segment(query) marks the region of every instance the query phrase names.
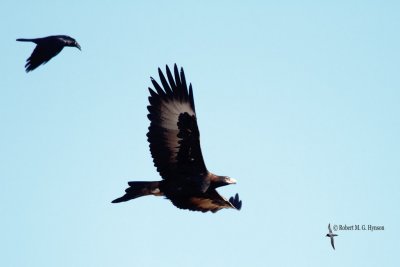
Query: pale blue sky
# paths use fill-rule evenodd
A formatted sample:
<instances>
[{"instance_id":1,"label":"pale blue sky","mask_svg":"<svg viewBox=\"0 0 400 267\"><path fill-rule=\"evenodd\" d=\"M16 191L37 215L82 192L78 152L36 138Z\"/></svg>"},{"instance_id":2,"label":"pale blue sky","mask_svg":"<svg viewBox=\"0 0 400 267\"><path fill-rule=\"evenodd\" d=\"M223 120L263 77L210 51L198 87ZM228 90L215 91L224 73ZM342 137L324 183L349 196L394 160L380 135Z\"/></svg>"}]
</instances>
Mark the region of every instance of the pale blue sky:
<instances>
[{"instance_id":1,"label":"pale blue sky","mask_svg":"<svg viewBox=\"0 0 400 267\"><path fill-rule=\"evenodd\" d=\"M281 1L277 4L266 1L154 1L5 1L0 2L2 67L0 83L0 205L1 219L0 266L97 266L395 266L399 265L400 141L399 20L400 5L395 1L301 1ZM163 198L147 197L116 205L109 202L122 194L128 180L160 180L150 157L146 135L148 125L147 112L149 76L157 78L157 68L175 63L185 68L187 81L193 84L203 152L208 170L238 179L238 184L218 190L228 197L238 192L243 201L242 211L223 210L215 214L205 214L179 210ZM47 64L28 74L24 70L25 61L34 48L33 44L15 42L16 38L40 37L54 34L67 34L77 39L83 49L67 48ZM339 231L334 252L325 236L329 224L369 224L386 226L383 232Z\"/></svg>"}]
</instances>

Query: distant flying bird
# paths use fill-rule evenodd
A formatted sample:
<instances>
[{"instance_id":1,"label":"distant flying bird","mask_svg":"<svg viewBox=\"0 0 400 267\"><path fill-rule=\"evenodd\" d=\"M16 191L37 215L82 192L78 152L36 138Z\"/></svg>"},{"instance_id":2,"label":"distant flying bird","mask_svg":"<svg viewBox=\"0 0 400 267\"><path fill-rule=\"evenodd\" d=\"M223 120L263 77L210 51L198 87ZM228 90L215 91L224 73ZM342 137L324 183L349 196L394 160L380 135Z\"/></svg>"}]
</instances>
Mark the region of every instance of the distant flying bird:
<instances>
[{"instance_id":1,"label":"distant flying bird","mask_svg":"<svg viewBox=\"0 0 400 267\"><path fill-rule=\"evenodd\" d=\"M81 50L80 46L75 39L65 35L57 35L55 36L50 36L41 38L27 39L22 38L16 39L16 41L27 42L32 42L36 44L36 46L32 54L27 60L25 67L27 72L31 71L35 69L39 66L46 63L51 59L57 55L66 46L75 47Z\"/></svg>"},{"instance_id":2,"label":"distant flying bird","mask_svg":"<svg viewBox=\"0 0 400 267\"><path fill-rule=\"evenodd\" d=\"M335 234L333 234L330 224L329 222L328 227L329 233L325 235L327 236L325 237L330 237L332 247L334 248L332 249L335 249L334 242L334 237L339 235Z\"/></svg>"},{"instance_id":3,"label":"distant flying bird","mask_svg":"<svg viewBox=\"0 0 400 267\"><path fill-rule=\"evenodd\" d=\"M154 164L163 180L151 182L136 181L128 182L129 187L125 191L125 195L112 201L112 203L119 203L147 195L164 196L168 199L178 208L204 212L210 211L214 213L223 208L241 209L242 203L237 194L228 201L217 192L216 188L237 182L228 176L219 176L209 172L205 165L200 146L200 138L193 96L192 86L190 83L188 91L183 68L179 72L175 63L174 76L166 65L167 80L162 71L158 69L162 87L152 78L150 78L155 89L149 88L150 94L148 107L150 124L147 135Z\"/></svg>"}]
</instances>

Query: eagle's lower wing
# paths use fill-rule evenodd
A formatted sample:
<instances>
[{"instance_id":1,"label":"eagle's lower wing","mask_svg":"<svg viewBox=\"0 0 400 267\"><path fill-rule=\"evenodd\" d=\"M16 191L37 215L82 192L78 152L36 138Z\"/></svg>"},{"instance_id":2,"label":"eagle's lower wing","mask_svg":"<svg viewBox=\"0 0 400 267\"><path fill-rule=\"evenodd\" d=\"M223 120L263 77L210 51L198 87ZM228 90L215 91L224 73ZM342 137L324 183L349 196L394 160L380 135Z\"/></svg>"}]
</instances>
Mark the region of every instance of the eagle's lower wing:
<instances>
[{"instance_id":1,"label":"eagle's lower wing","mask_svg":"<svg viewBox=\"0 0 400 267\"><path fill-rule=\"evenodd\" d=\"M176 195L169 198L174 205L179 208L184 209L189 209L187 210L206 212L210 211L214 213L224 208L232 208L236 209L236 207L230 202L219 194L216 190L212 189L206 191L206 192L202 194L198 194L194 196L180 196Z\"/></svg>"}]
</instances>

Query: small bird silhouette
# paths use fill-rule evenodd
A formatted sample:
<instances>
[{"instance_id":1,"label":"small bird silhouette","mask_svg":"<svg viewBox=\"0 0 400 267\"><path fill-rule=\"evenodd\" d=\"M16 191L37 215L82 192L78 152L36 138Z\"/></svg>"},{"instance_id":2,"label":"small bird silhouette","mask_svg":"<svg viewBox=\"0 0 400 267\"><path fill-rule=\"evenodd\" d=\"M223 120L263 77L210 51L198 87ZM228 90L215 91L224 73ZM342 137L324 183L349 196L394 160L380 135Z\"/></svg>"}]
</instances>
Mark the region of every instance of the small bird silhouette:
<instances>
[{"instance_id":1,"label":"small bird silhouette","mask_svg":"<svg viewBox=\"0 0 400 267\"><path fill-rule=\"evenodd\" d=\"M27 42L32 42L36 44L36 46L31 55L27 60L25 67L27 72L31 71L35 69L39 66L46 63L51 59L57 55L66 46L75 47L81 50L81 48L77 41L69 36L63 35L54 35L56 36L51 36L40 38L27 39L23 38L16 39L16 41Z\"/></svg>"},{"instance_id":2,"label":"small bird silhouette","mask_svg":"<svg viewBox=\"0 0 400 267\"><path fill-rule=\"evenodd\" d=\"M332 246L335 251L334 241L334 237L339 235L335 234L333 234L330 224L329 222L328 227L329 233L325 235L327 236L325 237L330 237L331 243Z\"/></svg>"}]
</instances>

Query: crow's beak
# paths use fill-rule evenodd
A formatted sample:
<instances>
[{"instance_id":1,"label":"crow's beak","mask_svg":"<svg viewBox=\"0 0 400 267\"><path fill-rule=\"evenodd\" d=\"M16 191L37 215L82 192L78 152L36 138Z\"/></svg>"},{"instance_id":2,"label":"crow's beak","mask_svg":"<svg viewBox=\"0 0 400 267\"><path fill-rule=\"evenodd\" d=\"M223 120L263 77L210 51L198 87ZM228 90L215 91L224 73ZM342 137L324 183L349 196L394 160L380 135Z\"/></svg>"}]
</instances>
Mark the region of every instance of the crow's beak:
<instances>
[{"instance_id":1,"label":"crow's beak","mask_svg":"<svg viewBox=\"0 0 400 267\"><path fill-rule=\"evenodd\" d=\"M81 46L77 43L76 42L75 47L76 47L80 50L81 50Z\"/></svg>"}]
</instances>

